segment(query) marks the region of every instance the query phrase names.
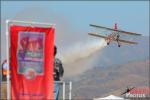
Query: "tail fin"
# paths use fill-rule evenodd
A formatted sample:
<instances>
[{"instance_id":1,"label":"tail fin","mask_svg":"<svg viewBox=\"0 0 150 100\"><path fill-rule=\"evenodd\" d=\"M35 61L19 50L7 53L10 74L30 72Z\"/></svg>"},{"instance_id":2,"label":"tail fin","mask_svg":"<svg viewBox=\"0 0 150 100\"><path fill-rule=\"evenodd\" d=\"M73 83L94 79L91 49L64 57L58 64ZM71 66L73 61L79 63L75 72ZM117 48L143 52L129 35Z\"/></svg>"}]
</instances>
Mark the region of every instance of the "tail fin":
<instances>
[{"instance_id":1,"label":"tail fin","mask_svg":"<svg viewBox=\"0 0 150 100\"><path fill-rule=\"evenodd\" d=\"M117 29L117 23L115 23L114 28L116 31Z\"/></svg>"}]
</instances>

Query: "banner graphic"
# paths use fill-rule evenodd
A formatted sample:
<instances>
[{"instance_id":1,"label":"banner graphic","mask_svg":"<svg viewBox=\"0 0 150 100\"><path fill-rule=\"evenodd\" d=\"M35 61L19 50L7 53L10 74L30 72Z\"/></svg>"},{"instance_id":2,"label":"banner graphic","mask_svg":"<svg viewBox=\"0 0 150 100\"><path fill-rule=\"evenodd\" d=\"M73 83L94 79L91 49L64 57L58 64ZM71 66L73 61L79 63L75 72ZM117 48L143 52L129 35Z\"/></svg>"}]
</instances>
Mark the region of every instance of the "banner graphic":
<instances>
[{"instance_id":1,"label":"banner graphic","mask_svg":"<svg viewBox=\"0 0 150 100\"><path fill-rule=\"evenodd\" d=\"M12 25L14 26L10 26L10 61L11 81L11 99L19 100L28 99L32 99L37 100L41 99L44 100L49 99L53 99L54 97L54 92L53 94L54 88L53 72L54 50L54 33L55 29L51 27L49 28L36 27L24 26L18 26Z\"/></svg>"}]
</instances>

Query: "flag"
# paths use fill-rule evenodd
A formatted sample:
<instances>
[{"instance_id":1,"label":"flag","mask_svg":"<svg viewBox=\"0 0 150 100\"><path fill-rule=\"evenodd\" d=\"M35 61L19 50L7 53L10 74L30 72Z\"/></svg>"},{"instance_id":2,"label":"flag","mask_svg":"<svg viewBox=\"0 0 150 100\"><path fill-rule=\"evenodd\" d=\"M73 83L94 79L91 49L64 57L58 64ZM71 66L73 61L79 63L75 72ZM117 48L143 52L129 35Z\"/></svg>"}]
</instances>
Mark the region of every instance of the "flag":
<instances>
[{"instance_id":1,"label":"flag","mask_svg":"<svg viewBox=\"0 0 150 100\"><path fill-rule=\"evenodd\" d=\"M14 25L10 26L10 71L11 90L11 99L18 100L25 100L23 99L30 100L37 100L41 99L44 100L49 99L53 99L54 97L54 92L53 94L54 88L53 72L54 52L54 33L55 29L53 27L45 28L39 27L21 26Z\"/></svg>"}]
</instances>

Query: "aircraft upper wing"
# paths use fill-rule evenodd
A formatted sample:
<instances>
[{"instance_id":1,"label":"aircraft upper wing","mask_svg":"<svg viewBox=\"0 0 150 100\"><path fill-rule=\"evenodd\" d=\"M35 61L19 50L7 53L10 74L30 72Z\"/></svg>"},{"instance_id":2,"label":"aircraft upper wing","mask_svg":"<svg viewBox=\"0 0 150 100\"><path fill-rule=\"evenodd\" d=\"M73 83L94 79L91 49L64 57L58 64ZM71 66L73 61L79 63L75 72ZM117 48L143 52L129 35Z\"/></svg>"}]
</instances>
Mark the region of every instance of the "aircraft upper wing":
<instances>
[{"instance_id":1,"label":"aircraft upper wing","mask_svg":"<svg viewBox=\"0 0 150 100\"><path fill-rule=\"evenodd\" d=\"M130 32L125 31L121 30L118 30L117 28L117 30L110 28L97 25L90 24L90 26L98 28L106 29L107 30L119 32L125 34L134 35L141 36L141 34Z\"/></svg>"},{"instance_id":2,"label":"aircraft upper wing","mask_svg":"<svg viewBox=\"0 0 150 100\"><path fill-rule=\"evenodd\" d=\"M130 44L139 44L136 42L130 41L119 39L120 42L122 42Z\"/></svg>"},{"instance_id":3,"label":"aircraft upper wing","mask_svg":"<svg viewBox=\"0 0 150 100\"><path fill-rule=\"evenodd\" d=\"M106 38L106 36L104 36L97 34L91 33L87 33L90 35L97 37Z\"/></svg>"}]
</instances>

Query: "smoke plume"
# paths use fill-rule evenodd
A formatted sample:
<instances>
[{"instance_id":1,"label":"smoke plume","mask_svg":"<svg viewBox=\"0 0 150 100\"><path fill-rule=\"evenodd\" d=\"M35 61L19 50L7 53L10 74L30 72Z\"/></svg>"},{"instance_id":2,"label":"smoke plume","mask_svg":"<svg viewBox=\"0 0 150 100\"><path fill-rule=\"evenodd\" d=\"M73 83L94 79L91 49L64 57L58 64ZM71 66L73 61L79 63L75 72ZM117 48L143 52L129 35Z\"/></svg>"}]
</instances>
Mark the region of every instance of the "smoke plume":
<instances>
[{"instance_id":1,"label":"smoke plume","mask_svg":"<svg viewBox=\"0 0 150 100\"><path fill-rule=\"evenodd\" d=\"M82 59L86 58L90 56L94 53L103 48L107 45L106 44L105 40L96 40L94 41L88 41L85 43L79 42L81 43L77 43L73 45L68 48L67 48L64 50L63 51L61 54L62 55L57 56L63 61L64 64L73 63Z\"/></svg>"}]
</instances>

